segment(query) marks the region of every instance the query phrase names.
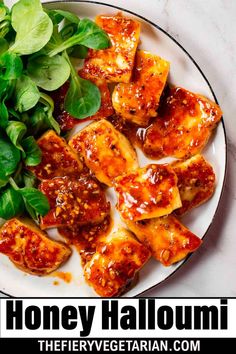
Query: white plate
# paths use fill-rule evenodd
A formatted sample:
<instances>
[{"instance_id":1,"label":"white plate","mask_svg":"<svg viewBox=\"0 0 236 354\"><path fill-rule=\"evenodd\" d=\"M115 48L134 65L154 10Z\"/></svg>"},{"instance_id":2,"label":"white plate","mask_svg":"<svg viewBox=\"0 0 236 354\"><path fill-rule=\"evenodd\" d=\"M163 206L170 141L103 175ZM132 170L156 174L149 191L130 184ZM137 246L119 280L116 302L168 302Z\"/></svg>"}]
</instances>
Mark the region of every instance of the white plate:
<instances>
[{"instance_id":1,"label":"white plate","mask_svg":"<svg viewBox=\"0 0 236 354\"><path fill-rule=\"evenodd\" d=\"M122 10L123 14L135 18L141 22L142 26L141 36L142 42L142 48L157 54L168 60L171 64L171 68L169 81L174 84L181 86L191 91L200 93L213 100L217 100L209 83L204 75L191 56L177 42L177 41L156 25L145 19L126 10L96 2L58 2L47 5L51 8L58 8L72 11L82 17L88 17L92 19L99 14L115 14L118 10ZM14 296L23 297L88 297L96 296L95 292L85 283L80 262L80 258L76 251L74 251L72 257L60 270L64 272L71 272L73 277L72 281L68 284L52 276L42 277L30 276L18 270L4 255L0 255L0 289L5 293ZM213 166L217 177L217 186L213 197L205 204L189 213L183 220L190 230L202 238L205 236L212 222L218 206L223 188L226 168L226 137L223 122L221 122L218 127L212 138L204 150L203 154ZM165 267L152 259L145 266L140 273L138 283L124 296L135 296L162 282L179 268L184 262L180 262L170 267ZM139 152L139 160L141 167L150 162L143 154ZM108 193L114 207L115 203L115 195L110 189ZM121 224L118 214L115 212L115 228ZM59 280L59 286L53 285L54 280ZM58 237L56 232L53 231L49 233L53 236ZM82 125L75 129L80 130Z\"/></svg>"}]
</instances>

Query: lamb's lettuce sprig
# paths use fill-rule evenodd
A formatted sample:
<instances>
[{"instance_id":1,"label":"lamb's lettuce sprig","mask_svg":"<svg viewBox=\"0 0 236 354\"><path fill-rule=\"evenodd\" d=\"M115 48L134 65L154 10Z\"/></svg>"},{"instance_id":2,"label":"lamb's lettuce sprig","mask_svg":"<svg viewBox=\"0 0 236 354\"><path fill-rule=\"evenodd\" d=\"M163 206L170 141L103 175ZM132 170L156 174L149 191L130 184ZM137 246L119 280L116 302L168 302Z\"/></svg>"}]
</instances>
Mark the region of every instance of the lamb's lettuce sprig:
<instances>
[{"instance_id":1,"label":"lamb's lettuce sprig","mask_svg":"<svg viewBox=\"0 0 236 354\"><path fill-rule=\"evenodd\" d=\"M84 59L87 55L89 47L96 50L108 48L109 44L109 37L102 29L89 19L80 19L72 12L61 10L51 10L44 8L39 0L20 0L10 9L0 0L0 7L0 218L7 219L27 211L32 218L37 219L39 215L45 215L50 208L47 199L37 188L37 179L27 170L27 166L37 166L41 161L41 152L36 142L38 136L49 128L60 134L60 128L53 115L54 104L49 92L59 89L66 81L69 81L69 88L65 99L64 106L68 113L78 119L83 119L96 113L100 106L101 99L99 89L92 83L79 77L76 68L72 65L71 57Z\"/></svg>"}]
</instances>

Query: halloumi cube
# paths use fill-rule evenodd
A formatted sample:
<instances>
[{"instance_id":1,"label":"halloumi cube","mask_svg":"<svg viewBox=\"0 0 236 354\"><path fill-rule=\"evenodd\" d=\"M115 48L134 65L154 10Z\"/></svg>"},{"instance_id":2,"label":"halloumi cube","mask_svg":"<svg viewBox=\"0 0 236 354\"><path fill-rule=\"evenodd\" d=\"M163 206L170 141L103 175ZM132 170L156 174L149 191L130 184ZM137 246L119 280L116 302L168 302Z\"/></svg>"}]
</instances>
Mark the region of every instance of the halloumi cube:
<instances>
[{"instance_id":1,"label":"halloumi cube","mask_svg":"<svg viewBox=\"0 0 236 354\"><path fill-rule=\"evenodd\" d=\"M175 210L175 214L181 215L194 208L200 205L210 199L214 192L215 188L215 179L216 179L214 171L211 165L206 161L202 155L196 155L191 158L185 161L179 161L172 163L172 167L174 170L178 178L178 186L182 203L182 207Z\"/></svg>"},{"instance_id":2,"label":"halloumi cube","mask_svg":"<svg viewBox=\"0 0 236 354\"><path fill-rule=\"evenodd\" d=\"M114 178L130 171L138 167L136 152L126 137L117 130L116 130L112 124L105 120L100 120L89 125L69 140L70 147L84 157L84 161L88 168L92 170L98 180L103 183L111 187L114 179Z\"/></svg>"},{"instance_id":3,"label":"halloumi cube","mask_svg":"<svg viewBox=\"0 0 236 354\"><path fill-rule=\"evenodd\" d=\"M127 174L116 178L114 181L114 185L118 198L117 208L124 220L130 220L135 221L157 217L169 214L175 209L181 207L181 202L179 192L177 185L177 176L171 167L167 165L151 164Z\"/></svg>"},{"instance_id":4,"label":"halloumi cube","mask_svg":"<svg viewBox=\"0 0 236 354\"><path fill-rule=\"evenodd\" d=\"M45 229L55 227L73 226L94 223L98 223L102 221L110 211L110 203L106 201L104 190L101 187L93 178L81 175L78 179L71 179L67 177L60 178L55 178L51 180L46 180L42 181L39 187L40 191L47 196L50 206L50 212L41 218L40 228Z\"/></svg>"},{"instance_id":5,"label":"halloumi cube","mask_svg":"<svg viewBox=\"0 0 236 354\"><path fill-rule=\"evenodd\" d=\"M150 250L153 257L165 266L169 266L185 258L190 253L196 250L201 245L202 241L194 234L182 224L172 215L134 222L129 220L126 221L128 228L134 233L141 243L145 245Z\"/></svg>"},{"instance_id":6,"label":"halloumi cube","mask_svg":"<svg viewBox=\"0 0 236 354\"><path fill-rule=\"evenodd\" d=\"M25 272L35 275L46 275L54 271L66 261L71 254L71 250L66 244L49 239L46 234L39 229L31 220L20 220L15 217L4 224L0 231L0 253L2 253L9 257L16 267Z\"/></svg>"},{"instance_id":7,"label":"halloumi cube","mask_svg":"<svg viewBox=\"0 0 236 354\"><path fill-rule=\"evenodd\" d=\"M170 89L169 93L167 94L160 107L158 116L154 123L149 128L147 131L144 144L144 151L148 154L156 158L162 158L168 156L185 159L199 153L203 149L217 124L221 118L222 112L220 108L217 104L202 96L191 92L179 87L175 87Z\"/></svg>"},{"instance_id":8,"label":"halloumi cube","mask_svg":"<svg viewBox=\"0 0 236 354\"><path fill-rule=\"evenodd\" d=\"M89 285L93 287L97 294L103 297L109 297L116 296L123 292L132 280L137 272L140 270L150 257L150 251L135 239L132 234L125 229L119 229L119 230L111 234L105 238L97 245L97 249L91 260L85 265L84 272L85 278Z\"/></svg>"},{"instance_id":9,"label":"halloumi cube","mask_svg":"<svg viewBox=\"0 0 236 354\"><path fill-rule=\"evenodd\" d=\"M96 23L110 36L111 45L109 48L102 50L90 50L88 57L85 61L84 67L89 71L92 76L104 78L108 82L129 82L131 78L134 62L136 50L139 42L140 30L140 23L134 19L123 16L120 12L116 15L100 15L96 17Z\"/></svg>"},{"instance_id":10,"label":"halloumi cube","mask_svg":"<svg viewBox=\"0 0 236 354\"><path fill-rule=\"evenodd\" d=\"M28 167L35 175L39 180L50 179L55 177L72 176L77 176L82 169L82 164L77 154L73 152L64 139L56 134L53 130L49 130L38 139L37 143L40 148L42 152L42 159L40 164L36 166Z\"/></svg>"},{"instance_id":11,"label":"halloumi cube","mask_svg":"<svg viewBox=\"0 0 236 354\"><path fill-rule=\"evenodd\" d=\"M151 117L157 117L157 110L162 92L165 86L169 70L169 63L158 56L145 51L138 51L137 53L133 79L131 83L125 84L118 84L113 91L112 100L116 113L122 117L123 119L142 126L147 126Z\"/></svg>"}]
</instances>

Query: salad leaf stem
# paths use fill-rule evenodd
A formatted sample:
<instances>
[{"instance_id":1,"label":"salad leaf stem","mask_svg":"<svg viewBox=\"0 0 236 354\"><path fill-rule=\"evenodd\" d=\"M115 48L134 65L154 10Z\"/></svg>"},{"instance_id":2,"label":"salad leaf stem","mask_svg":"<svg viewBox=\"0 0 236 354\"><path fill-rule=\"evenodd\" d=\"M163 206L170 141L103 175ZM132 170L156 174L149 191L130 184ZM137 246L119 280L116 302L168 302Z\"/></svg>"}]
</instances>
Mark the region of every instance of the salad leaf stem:
<instances>
[{"instance_id":1,"label":"salad leaf stem","mask_svg":"<svg viewBox=\"0 0 236 354\"><path fill-rule=\"evenodd\" d=\"M9 179L9 183L12 187L12 188L16 190L16 191L20 189L16 183L15 182L13 178L11 176Z\"/></svg>"},{"instance_id":2,"label":"salad leaf stem","mask_svg":"<svg viewBox=\"0 0 236 354\"><path fill-rule=\"evenodd\" d=\"M57 133L58 134L60 134L60 127L58 123L54 118L53 116L54 106L54 102L52 98L48 95L42 92L40 92L40 97L39 102L40 102L46 106L46 120L49 126L54 129Z\"/></svg>"}]
</instances>

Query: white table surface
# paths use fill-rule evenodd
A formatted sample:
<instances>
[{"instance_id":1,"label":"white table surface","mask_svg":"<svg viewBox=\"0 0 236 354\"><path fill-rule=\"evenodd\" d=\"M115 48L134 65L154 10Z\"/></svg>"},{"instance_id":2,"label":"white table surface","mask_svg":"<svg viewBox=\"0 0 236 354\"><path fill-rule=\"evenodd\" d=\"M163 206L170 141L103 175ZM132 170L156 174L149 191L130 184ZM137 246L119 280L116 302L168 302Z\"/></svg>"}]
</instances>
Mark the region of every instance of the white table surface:
<instances>
[{"instance_id":1,"label":"white table surface","mask_svg":"<svg viewBox=\"0 0 236 354\"><path fill-rule=\"evenodd\" d=\"M134 11L158 24L180 42L193 57L200 66L211 84L224 113L224 118L228 140L228 170L225 190L215 220L208 233L201 248L178 271L162 284L145 294L145 296L179 297L186 296L194 297L203 296L227 296L225 297L236 296L236 153L236 23L235 19L236 13L236 0L231 0L100 0L105 3L112 4ZM5 1L8 6L16 1Z\"/></svg>"}]
</instances>

